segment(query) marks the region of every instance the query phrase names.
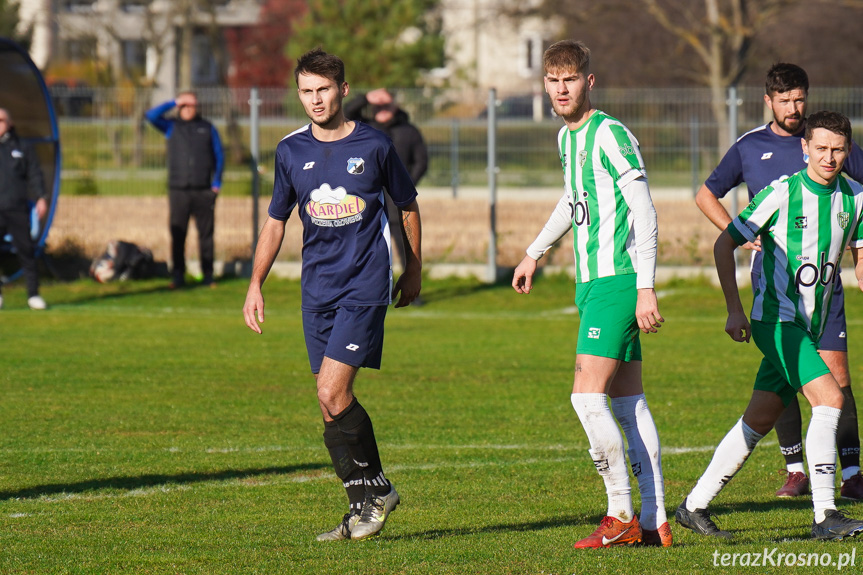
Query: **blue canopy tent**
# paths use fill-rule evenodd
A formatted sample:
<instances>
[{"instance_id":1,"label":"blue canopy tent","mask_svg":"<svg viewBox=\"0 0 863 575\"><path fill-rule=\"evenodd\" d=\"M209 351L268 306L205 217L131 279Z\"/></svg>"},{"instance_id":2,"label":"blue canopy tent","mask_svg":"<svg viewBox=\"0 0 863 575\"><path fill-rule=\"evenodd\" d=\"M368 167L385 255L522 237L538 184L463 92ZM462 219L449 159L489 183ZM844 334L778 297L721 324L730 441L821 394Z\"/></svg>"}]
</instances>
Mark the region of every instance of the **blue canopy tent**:
<instances>
[{"instance_id":1,"label":"blue canopy tent","mask_svg":"<svg viewBox=\"0 0 863 575\"><path fill-rule=\"evenodd\" d=\"M60 185L61 157L59 131L53 104L42 74L22 47L8 38L0 38L0 85L0 106L8 111L14 122L16 131L21 139L29 143L36 152L39 158L47 192L49 193L49 208L44 222L33 227L37 257L42 255L55 213ZM8 260L0 272L0 284L16 279L22 273L17 264L17 258L3 258ZM0 238L0 255L12 253L12 245L4 238Z\"/></svg>"}]
</instances>

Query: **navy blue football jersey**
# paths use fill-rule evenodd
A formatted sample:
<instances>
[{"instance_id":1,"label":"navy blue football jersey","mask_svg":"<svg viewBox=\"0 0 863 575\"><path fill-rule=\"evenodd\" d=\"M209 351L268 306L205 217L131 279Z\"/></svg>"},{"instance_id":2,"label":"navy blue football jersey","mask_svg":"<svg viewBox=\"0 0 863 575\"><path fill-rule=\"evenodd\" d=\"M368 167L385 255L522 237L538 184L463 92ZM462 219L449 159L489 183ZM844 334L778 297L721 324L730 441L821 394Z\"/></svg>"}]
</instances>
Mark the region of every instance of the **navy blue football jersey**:
<instances>
[{"instance_id":1,"label":"navy blue football jersey","mask_svg":"<svg viewBox=\"0 0 863 575\"><path fill-rule=\"evenodd\" d=\"M398 207L405 207L415 200L417 192L407 171L399 159L389 138L384 133L357 121L351 135L334 142L321 142L313 136L310 124L286 136L278 145L276 151L274 191L268 212L273 219L287 221L295 207L303 224L302 273L302 309L311 312L330 310L340 306L388 305L391 301L392 281L390 238L384 195L388 193Z\"/></svg>"},{"instance_id":2,"label":"navy blue football jersey","mask_svg":"<svg viewBox=\"0 0 863 575\"><path fill-rule=\"evenodd\" d=\"M745 133L731 147L718 165L705 182L705 186L718 198L724 197L730 190L744 182L748 185L749 201L760 191L782 176L790 176L807 167L807 159L802 150L803 131L793 136L781 136L772 131L769 123ZM844 164L843 172L858 182L863 183L863 152L857 144L852 142L852 149Z\"/></svg>"}]
</instances>

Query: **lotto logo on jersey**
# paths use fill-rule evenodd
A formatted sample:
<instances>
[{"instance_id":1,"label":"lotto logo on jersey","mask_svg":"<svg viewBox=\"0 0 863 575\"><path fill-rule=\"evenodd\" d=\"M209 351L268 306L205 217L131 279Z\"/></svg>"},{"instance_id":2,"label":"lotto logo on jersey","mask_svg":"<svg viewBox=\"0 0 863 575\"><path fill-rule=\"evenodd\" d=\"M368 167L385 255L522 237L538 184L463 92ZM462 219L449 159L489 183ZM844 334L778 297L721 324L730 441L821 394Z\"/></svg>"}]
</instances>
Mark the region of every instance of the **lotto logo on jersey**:
<instances>
[{"instance_id":1,"label":"lotto logo on jersey","mask_svg":"<svg viewBox=\"0 0 863 575\"><path fill-rule=\"evenodd\" d=\"M311 193L310 199L305 208L307 213L312 219L312 223L321 227L341 227L362 220L362 213L365 209L366 203L362 198L348 194L342 186L333 189L330 185L325 183Z\"/></svg>"},{"instance_id":2,"label":"lotto logo on jersey","mask_svg":"<svg viewBox=\"0 0 863 575\"><path fill-rule=\"evenodd\" d=\"M587 337L590 339L599 339L600 337L601 328L593 327L592 327L588 329Z\"/></svg>"}]
</instances>

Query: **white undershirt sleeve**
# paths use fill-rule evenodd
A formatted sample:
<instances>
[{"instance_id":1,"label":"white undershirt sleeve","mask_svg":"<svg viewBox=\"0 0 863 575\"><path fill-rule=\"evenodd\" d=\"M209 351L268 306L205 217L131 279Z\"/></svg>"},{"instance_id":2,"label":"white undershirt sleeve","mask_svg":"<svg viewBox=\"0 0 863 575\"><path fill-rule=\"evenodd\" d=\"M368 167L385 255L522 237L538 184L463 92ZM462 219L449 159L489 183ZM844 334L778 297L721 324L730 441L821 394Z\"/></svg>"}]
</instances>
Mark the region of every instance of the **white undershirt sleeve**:
<instances>
[{"instance_id":1,"label":"white undershirt sleeve","mask_svg":"<svg viewBox=\"0 0 863 575\"><path fill-rule=\"evenodd\" d=\"M536 260L538 260L559 240L571 229L572 223L572 211L569 192L565 192L560 200L543 228L535 240L526 250L528 256Z\"/></svg>"},{"instance_id":2,"label":"white undershirt sleeve","mask_svg":"<svg viewBox=\"0 0 863 575\"><path fill-rule=\"evenodd\" d=\"M635 238L637 265L637 289L653 288L655 283L656 258L658 237L657 218L656 211L651 198L648 184L645 178L640 177L622 186L621 190L633 216L633 225Z\"/></svg>"}]
</instances>

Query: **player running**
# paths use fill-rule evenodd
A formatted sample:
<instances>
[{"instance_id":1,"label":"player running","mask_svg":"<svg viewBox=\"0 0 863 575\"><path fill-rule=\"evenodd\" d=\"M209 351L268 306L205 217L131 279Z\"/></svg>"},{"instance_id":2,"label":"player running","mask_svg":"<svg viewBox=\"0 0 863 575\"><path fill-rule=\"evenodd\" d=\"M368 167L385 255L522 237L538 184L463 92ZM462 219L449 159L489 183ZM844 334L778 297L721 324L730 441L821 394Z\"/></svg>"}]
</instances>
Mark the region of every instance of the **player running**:
<instances>
[{"instance_id":1,"label":"player running","mask_svg":"<svg viewBox=\"0 0 863 575\"><path fill-rule=\"evenodd\" d=\"M763 190L717 239L714 248L716 267L729 312L725 330L735 342L748 342L751 336L764 356L755 381L752 397L742 417L718 445L709 466L675 513L678 524L704 535L731 539L731 533L719 529L709 516L708 505L741 468L760 439L768 433L792 398L800 391L812 405L812 416L805 440L812 488L814 515L811 533L813 538L838 540L863 533L863 521L852 519L837 511L834 501L837 426L843 405L842 391L817 349L827 321L841 257L850 243L859 285L863 288L863 262L857 257L863 244L863 187L839 176L851 146L851 125L847 118L835 112L817 112L808 119L802 149L808 160L807 168L786 179L776 180ZM739 298L734 249L761 236L763 264L752 307L750 325Z\"/></svg>"},{"instance_id":2,"label":"player running","mask_svg":"<svg viewBox=\"0 0 863 575\"><path fill-rule=\"evenodd\" d=\"M750 199L776 179L796 173L806 167L806 159L800 145L805 129L809 81L805 70L793 64L779 63L772 66L767 73L764 100L774 120L743 135L732 146L697 193L696 204L721 231L731 222L731 217L718 200L744 181L747 185ZM842 498L863 499L863 478L860 474L860 445L856 404L852 390L848 361L843 286L837 274L831 307L820 342L819 353L839 384L844 397L844 405L836 434L843 480L840 490ZM798 400L796 395L775 424L777 438L786 461L787 473L785 484L775 493L779 497L795 497L809 494L809 481L805 473L801 433L802 421ZM863 150L852 141L850 152L844 164L844 171L859 182L863 180ZM754 250L751 272L753 290L758 285L761 272L760 240L745 243L743 247Z\"/></svg>"},{"instance_id":3,"label":"player running","mask_svg":"<svg viewBox=\"0 0 863 575\"><path fill-rule=\"evenodd\" d=\"M590 70L590 50L582 43L566 39L553 45L544 53L545 87L554 109L566 124L558 134L559 153L565 176L565 194L514 273L512 286L518 293L529 294L539 258L571 228L574 233L576 301L580 316L572 404L589 439L591 459L605 483L608 501L607 514L593 534L575 543L575 548L598 548L642 543L670 547L673 538L664 510L664 488L659 437L642 388L640 331L655 334L662 321L654 288L657 235L656 217L637 140L622 123L591 106L589 94L596 80ZM623 441L615 417L626 435L631 466L638 481L642 504L640 521L634 512Z\"/></svg>"}]
</instances>

